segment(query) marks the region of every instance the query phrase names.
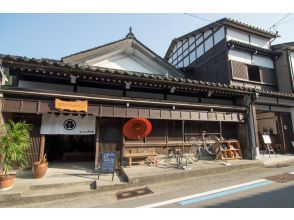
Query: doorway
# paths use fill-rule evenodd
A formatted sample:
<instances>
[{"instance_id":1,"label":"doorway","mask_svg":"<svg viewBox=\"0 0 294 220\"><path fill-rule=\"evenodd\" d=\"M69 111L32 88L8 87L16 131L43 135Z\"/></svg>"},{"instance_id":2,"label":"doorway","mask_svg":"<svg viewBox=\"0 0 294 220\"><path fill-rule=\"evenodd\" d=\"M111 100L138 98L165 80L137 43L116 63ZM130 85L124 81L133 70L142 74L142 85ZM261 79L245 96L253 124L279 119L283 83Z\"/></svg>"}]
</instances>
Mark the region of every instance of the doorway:
<instances>
[{"instance_id":1,"label":"doorway","mask_svg":"<svg viewBox=\"0 0 294 220\"><path fill-rule=\"evenodd\" d=\"M94 135L46 135L45 142L45 152L47 156L49 162L64 162L85 161L94 161L95 155Z\"/></svg>"},{"instance_id":2,"label":"doorway","mask_svg":"<svg viewBox=\"0 0 294 220\"><path fill-rule=\"evenodd\" d=\"M293 130L292 123L291 114L287 112L273 112L261 111L257 111L256 115L257 117L257 123L258 131L260 146L260 150L263 150L263 142L262 135L269 135L271 140L273 149L277 153L283 154L288 153L294 153L294 149L292 145L293 137Z\"/></svg>"}]
</instances>

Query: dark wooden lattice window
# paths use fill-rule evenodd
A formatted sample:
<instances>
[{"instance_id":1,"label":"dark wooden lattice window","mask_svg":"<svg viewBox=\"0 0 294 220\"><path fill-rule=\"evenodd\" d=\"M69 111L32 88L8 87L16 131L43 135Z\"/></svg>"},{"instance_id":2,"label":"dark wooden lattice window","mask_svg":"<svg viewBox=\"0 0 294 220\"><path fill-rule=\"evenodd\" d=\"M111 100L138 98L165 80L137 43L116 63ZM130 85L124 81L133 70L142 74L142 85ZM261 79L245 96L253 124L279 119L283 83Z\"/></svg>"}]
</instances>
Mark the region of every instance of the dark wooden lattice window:
<instances>
[{"instance_id":1,"label":"dark wooden lattice window","mask_svg":"<svg viewBox=\"0 0 294 220\"><path fill-rule=\"evenodd\" d=\"M231 61L232 71L233 78L244 79L248 80L248 72L247 65L239 62L233 61Z\"/></svg>"}]
</instances>

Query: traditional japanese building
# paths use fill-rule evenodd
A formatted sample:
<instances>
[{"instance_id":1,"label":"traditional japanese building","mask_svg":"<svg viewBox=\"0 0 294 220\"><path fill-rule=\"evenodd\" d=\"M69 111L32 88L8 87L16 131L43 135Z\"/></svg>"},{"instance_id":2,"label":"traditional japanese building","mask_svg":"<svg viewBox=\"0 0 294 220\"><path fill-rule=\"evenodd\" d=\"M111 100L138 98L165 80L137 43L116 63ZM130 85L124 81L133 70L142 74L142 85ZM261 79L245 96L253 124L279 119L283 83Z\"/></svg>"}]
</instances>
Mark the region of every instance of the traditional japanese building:
<instances>
[{"instance_id":1,"label":"traditional japanese building","mask_svg":"<svg viewBox=\"0 0 294 220\"><path fill-rule=\"evenodd\" d=\"M187 78L226 84L233 86L239 86L246 89L250 88L254 89L255 95L243 100L250 109L248 122L251 130L250 134L254 155L258 156L260 147L262 146L261 135L269 133L275 150L280 153L294 153L293 142L293 121L290 116L294 106L293 99L293 84L291 68L292 62L291 56L289 52L281 52L283 45L271 46L272 42L279 36L275 33L271 32L227 18L226 17L173 40L165 56L166 60L173 65L184 72Z\"/></svg>"},{"instance_id":2,"label":"traditional japanese building","mask_svg":"<svg viewBox=\"0 0 294 220\"><path fill-rule=\"evenodd\" d=\"M118 151L121 160L131 157L144 159L149 155L165 154L167 148L174 146L186 148L192 145L186 137L187 133L200 133L204 131L218 133L225 138L239 139L244 158L253 158L250 137L249 111L250 107L247 101L256 98L256 88L248 87L238 84L233 84L223 80L199 80L176 68L157 55L138 40L131 30L125 38L111 43L64 57L60 60L31 58L8 55L0 55L0 63L3 71L8 78L6 85L1 85L1 112L4 122L9 119L16 120L24 120L34 125L31 133L32 143L30 150L30 163L37 160L46 153L49 161L75 161L79 160L94 161L96 169L99 162L99 153L107 151ZM128 119L142 117L149 119L152 124L152 131L147 137L136 140L126 138L122 133L122 127ZM224 28L217 28L222 31L220 38L225 34ZM226 44L220 47L227 48ZM225 43L224 39L219 41Z\"/></svg>"}]
</instances>

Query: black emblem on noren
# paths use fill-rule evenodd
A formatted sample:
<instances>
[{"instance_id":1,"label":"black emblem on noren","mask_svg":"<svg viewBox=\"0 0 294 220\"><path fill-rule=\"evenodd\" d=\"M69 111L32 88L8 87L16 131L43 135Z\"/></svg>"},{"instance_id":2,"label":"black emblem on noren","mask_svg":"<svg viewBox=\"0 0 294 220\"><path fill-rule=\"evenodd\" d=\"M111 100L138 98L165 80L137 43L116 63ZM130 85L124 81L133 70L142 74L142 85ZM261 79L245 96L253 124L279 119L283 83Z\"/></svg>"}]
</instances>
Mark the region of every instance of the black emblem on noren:
<instances>
[{"instance_id":1,"label":"black emblem on noren","mask_svg":"<svg viewBox=\"0 0 294 220\"><path fill-rule=\"evenodd\" d=\"M76 126L76 122L72 119L68 119L64 121L63 125L66 130L73 130Z\"/></svg>"}]
</instances>

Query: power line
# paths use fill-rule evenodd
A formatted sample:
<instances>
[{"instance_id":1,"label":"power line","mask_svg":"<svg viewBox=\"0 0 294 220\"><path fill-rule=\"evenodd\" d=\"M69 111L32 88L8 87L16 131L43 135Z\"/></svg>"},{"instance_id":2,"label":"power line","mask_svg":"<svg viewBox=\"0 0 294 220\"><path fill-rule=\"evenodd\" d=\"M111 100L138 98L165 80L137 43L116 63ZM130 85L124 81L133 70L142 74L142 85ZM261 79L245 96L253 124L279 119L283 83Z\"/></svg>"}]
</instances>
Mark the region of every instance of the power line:
<instances>
[{"instance_id":1,"label":"power line","mask_svg":"<svg viewBox=\"0 0 294 220\"><path fill-rule=\"evenodd\" d=\"M290 19L289 19L279 24L280 25L287 23L294 20L294 18Z\"/></svg>"},{"instance_id":2,"label":"power line","mask_svg":"<svg viewBox=\"0 0 294 220\"><path fill-rule=\"evenodd\" d=\"M200 19L205 21L209 22L213 23L211 22L214 22L207 19L201 17L188 13L184 13L185 15L192 16L192 17Z\"/></svg>"},{"instance_id":3,"label":"power line","mask_svg":"<svg viewBox=\"0 0 294 220\"><path fill-rule=\"evenodd\" d=\"M292 14L293 13L289 13L283 17L277 22L272 26L271 25L270 29L274 27L276 27L282 24L287 23L293 20L294 20L294 18L292 19L287 20L283 22L281 22ZM207 21L208 22L213 23L214 22L212 21L205 18L203 18L199 16L197 16L193 14L188 13L184 13L184 14L192 17L197 18L201 20ZM291 48L287 45L282 43L279 43L279 44L284 46L288 48ZM215 22L214 23L216 23L222 25L221 23Z\"/></svg>"},{"instance_id":4,"label":"power line","mask_svg":"<svg viewBox=\"0 0 294 220\"><path fill-rule=\"evenodd\" d=\"M289 13L283 17L268 29L272 30L270 29L272 29L276 30L277 26L285 19L293 13Z\"/></svg>"}]
</instances>

